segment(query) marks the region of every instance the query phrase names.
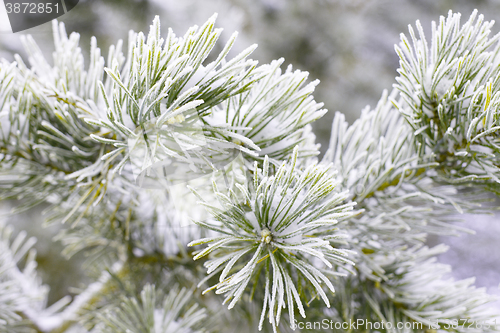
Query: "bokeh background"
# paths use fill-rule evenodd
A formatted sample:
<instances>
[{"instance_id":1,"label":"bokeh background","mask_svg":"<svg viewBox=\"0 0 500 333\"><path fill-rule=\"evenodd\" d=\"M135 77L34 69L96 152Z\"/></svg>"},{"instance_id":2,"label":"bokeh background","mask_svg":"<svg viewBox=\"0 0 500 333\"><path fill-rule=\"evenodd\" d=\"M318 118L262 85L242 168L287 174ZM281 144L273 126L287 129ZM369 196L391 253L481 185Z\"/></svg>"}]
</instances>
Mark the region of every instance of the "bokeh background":
<instances>
[{"instance_id":1,"label":"bokeh background","mask_svg":"<svg viewBox=\"0 0 500 333\"><path fill-rule=\"evenodd\" d=\"M475 8L489 20L500 18L500 0L105 0L81 0L77 7L60 18L68 32L76 31L81 34L80 43L84 50L90 49L90 37L95 35L106 59L108 47L119 39L127 39L129 29L147 32L154 15L160 15L163 33L170 27L181 36L193 24L202 25L214 12L218 13L217 26L225 28L219 46L220 48L234 31L241 33L232 51L233 55L254 43L260 45L252 57L262 63L283 57L286 65L291 64L297 69L309 71L311 80L317 79L321 81L315 93L316 100L323 102L330 112L313 126L324 153L329 139L331 122L336 111L345 113L349 122L353 122L367 105L375 106L383 90L391 90L397 74L398 61L393 45L399 42L399 34L408 32L408 25L420 20L426 32L430 33L430 22L451 11L461 12L464 22ZM451 249L439 259L453 266L452 276L460 279L476 276L476 286L488 288L489 293L500 295L500 215L468 215L456 217L465 220L464 225L476 231L476 235L464 235L458 238L436 237L429 239L429 245L445 242ZM62 245L50 241L60 227L41 228L41 207L10 219L17 229L25 229L40 240L37 245L39 267L42 278L51 288L49 302L53 302L87 283L81 276L83 254L68 261L61 256ZM52 24L48 23L17 34L0 34L0 57L12 61L16 52L26 59L21 42L21 34L32 34L49 59L52 51ZM5 203L0 208L5 213L10 206ZM500 31L500 25L496 25L494 32Z\"/></svg>"}]
</instances>

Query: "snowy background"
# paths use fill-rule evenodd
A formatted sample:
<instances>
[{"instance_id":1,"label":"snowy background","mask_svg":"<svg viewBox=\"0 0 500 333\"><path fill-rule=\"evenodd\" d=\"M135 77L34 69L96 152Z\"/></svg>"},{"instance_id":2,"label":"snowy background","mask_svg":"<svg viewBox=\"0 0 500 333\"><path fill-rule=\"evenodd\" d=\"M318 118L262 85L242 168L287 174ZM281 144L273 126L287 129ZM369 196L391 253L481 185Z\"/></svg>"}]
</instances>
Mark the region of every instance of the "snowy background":
<instances>
[{"instance_id":1,"label":"snowy background","mask_svg":"<svg viewBox=\"0 0 500 333\"><path fill-rule=\"evenodd\" d=\"M335 111L346 113L348 121L353 122L367 105L375 106L384 89L391 89L398 66L398 59L394 51L394 44L399 42L399 33L408 31L407 26L419 19L426 31L430 31L430 23L451 10L462 13L464 22L475 7L489 20L500 17L500 0L296 0L117 0L97 1L81 1L75 9L59 19L66 24L67 32L76 31L81 33L81 47L89 49L91 36L95 35L106 58L108 46L120 38L126 39L130 29L147 32L154 15L160 15L163 32L170 26L179 35L183 35L187 28L195 24L203 24L215 11L219 14L216 26L225 28L221 42L225 42L234 30L240 34L233 51L235 53L256 42L259 47L252 57L263 63L282 57L295 68L310 71L310 79L321 79L315 95L316 100L324 102L330 112L315 124L315 132L324 152L328 142L331 123ZM500 295L500 216L464 216L466 226L476 231L476 235L464 235L459 238L430 238L429 245L445 242L451 249L439 259L453 266L453 276L460 279L476 276L476 286L488 288L489 293ZM67 261L60 257L61 245L50 245L49 241L59 227L40 228L41 208L22 215L11 221L20 229L25 229L38 238L38 260L43 280L51 286L50 301L55 301L76 287L87 282L80 279L80 256ZM20 39L21 34L0 34L0 58L13 59L13 53L19 53L25 58ZM23 32L32 34L47 55L52 51L51 23ZM500 31L500 24L494 31Z\"/></svg>"}]
</instances>

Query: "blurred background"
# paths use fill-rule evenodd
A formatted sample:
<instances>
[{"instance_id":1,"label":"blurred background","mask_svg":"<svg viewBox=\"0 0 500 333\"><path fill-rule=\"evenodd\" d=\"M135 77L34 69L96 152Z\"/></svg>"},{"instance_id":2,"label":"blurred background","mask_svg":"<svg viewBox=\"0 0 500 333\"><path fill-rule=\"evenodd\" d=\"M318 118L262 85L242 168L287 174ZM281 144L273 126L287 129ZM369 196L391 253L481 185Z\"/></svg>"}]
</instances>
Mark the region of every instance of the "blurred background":
<instances>
[{"instance_id":1,"label":"blurred background","mask_svg":"<svg viewBox=\"0 0 500 333\"><path fill-rule=\"evenodd\" d=\"M259 46L252 57L262 64L283 57L286 65L293 64L294 68L310 72L310 80L321 80L315 94L316 100L323 102L330 112L313 126L324 153L329 139L331 121L336 110L344 113L351 124L367 105L374 107L384 89L391 90L397 74L398 59L394 51L394 44L398 43L400 33L407 33L409 25L420 19L426 33L430 33L430 22L451 11L460 12L465 22L475 7L488 21L500 17L500 0L234 0L81 0L76 8L60 18L68 32L76 31L81 34L80 43L84 50L90 49L90 37L95 35L106 59L108 47L119 39L127 39L129 30L148 32L153 17L159 14L164 34L170 26L177 35L182 35L192 25L202 25L214 12L218 13L217 26L225 29L218 47L223 45L234 31L241 33L232 51L233 55L256 42ZM451 249L439 259L454 266L453 276L460 279L476 276L476 286L488 288L489 293L500 295L500 232L499 215L493 216L466 216L464 225L476 231L476 235L465 235L459 238L432 238L430 244L445 242ZM48 245L58 227L39 229L40 211L33 211L12 220L18 229L25 229L38 238L38 260L43 280L51 286L50 302L56 301L79 283L86 283L80 279L79 257L67 262L60 257L60 245ZM52 24L48 23L16 34L0 33L0 57L12 61L14 53L18 53L26 59L20 39L21 34L32 34L49 59L52 51ZM499 24L493 32L500 31Z\"/></svg>"}]
</instances>

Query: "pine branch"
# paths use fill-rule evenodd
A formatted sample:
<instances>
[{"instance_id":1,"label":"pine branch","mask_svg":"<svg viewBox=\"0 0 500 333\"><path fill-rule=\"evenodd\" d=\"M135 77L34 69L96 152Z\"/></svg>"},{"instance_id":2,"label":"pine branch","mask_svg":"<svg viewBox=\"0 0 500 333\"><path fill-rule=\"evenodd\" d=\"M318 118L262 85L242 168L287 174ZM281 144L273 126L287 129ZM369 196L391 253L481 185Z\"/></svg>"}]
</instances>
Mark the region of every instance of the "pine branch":
<instances>
[{"instance_id":1,"label":"pine branch","mask_svg":"<svg viewBox=\"0 0 500 333\"><path fill-rule=\"evenodd\" d=\"M218 232L220 236L190 242L190 246L210 243L208 247L198 252L194 259L200 258L212 253L213 257L205 264L210 275L218 273L225 266L219 278L219 283L206 290L216 289L218 293L227 294L224 303L230 302L229 309L233 308L240 299L251 281L256 285L264 274L265 294L260 323L260 330L266 315L275 331L279 323L282 309L288 307L290 320L294 319L294 301L303 317L305 313L301 298L297 289L310 288L320 295L324 302L329 306L328 298L320 285L324 283L333 294L334 290L328 276L333 275L343 275L342 271L337 271L332 267L353 264L347 257L349 251L336 248L332 242L343 237L332 228L337 222L353 215L351 211L354 203L345 203L346 194L335 190L338 184L328 167L313 165L302 171L297 165L298 148L296 148L291 162L282 164L274 175L270 174L268 157L264 158L264 168L255 170L253 188L237 186L242 195L243 200L239 200L232 190L227 193L219 192L214 183L214 190L222 207L207 206L216 221L209 222L197 222L202 226ZM241 259L244 263L238 264Z\"/></svg>"},{"instance_id":2,"label":"pine branch","mask_svg":"<svg viewBox=\"0 0 500 333\"><path fill-rule=\"evenodd\" d=\"M305 84L308 74L307 72L293 71L290 65L283 74L280 67L285 59L280 59L268 65L264 65L256 69L256 74L262 77L247 92L224 101L213 108L211 117L204 118L210 125L222 125L227 124L240 129L232 131L251 140L259 147L258 160L262 160L265 155L275 164L280 165L279 161L286 160L291 154L295 146L299 145L299 157L306 157L315 156L319 154L318 146L314 143L314 137L307 126L324 115L327 111L320 108L324 105L314 101L312 94L319 80ZM256 159L251 155L245 155L245 158ZM231 133L220 133L227 136Z\"/></svg>"},{"instance_id":3,"label":"pine branch","mask_svg":"<svg viewBox=\"0 0 500 333\"><path fill-rule=\"evenodd\" d=\"M117 333L136 332L151 332L162 333L175 332L184 333L205 332L205 330L197 330L206 315L205 309L201 309L195 304L189 307L187 306L193 292L185 289L177 290L175 287L162 299L155 287L147 284L142 291L139 299L133 298L123 298L121 305L115 309L111 309L105 314L100 316L103 322L90 332L92 333L109 332Z\"/></svg>"},{"instance_id":4,"label":"pine branch","mask_svg":"<svg viewBox=\"0 0 500 333\"><path fill-rule=\"evenodd\" d=\"M45 304L48 291L47 287L42 285L40 280L36 272L37 265L35 260L36 252L32 247L36 241L34 238L27 238L26 232L21 232L12 240L12 235L13 231L11 227L6 226L4 222L0 220L0 295L0 330L4 331L8 331L20 323L20 329L29 327L29 323L23 322L23 317L42 313L45 309ZM25 266L22 270L18 267L21 265Z\"/></svg>"},{"instance_id":5,"label":"pine branch","mask_svg":"<svg viewBox=\"0 0 500 333\"><path fill-rule=\"evenodd\" d=\"M410 26L411 43L403 33L400 47L395 48L401 60L397 87L403 100L397 104L398 108L408 121L416 135L415 140L435 155L434 160L439 163L438 175L447 181L453 183L471 182L485 185L489 190L497 191L498 175L498 159L499 149L497 144L499 97L500 82L499 67L500 34L489 37L493 22L484 22L483 16L474 11L468 21L461 27L459 14L449 13L447 18L441 17L439 23L432 23L432 38L429 45L423 33L423 29L417 20L418 37Z\"/></svg>"},{"instance_id":6,"label":"pine branch","mask_svg":"<svg viewBox=\"0 0 500 333\"><path fill-rule=\"evenodd\" d=\"M309 306L308 319L329 315L339 321L358 319L421 324L432 330L435 322L443 327L465 317L478 324L495 316L481 307L492 299L469 281L443 280L448 267L434 262L445 247L424 248L428 233L454 235L468 231L455 225L454 213L486 211L478 205L486 199L483 188L499 193L497 118L500 96L499 35L489 37L491 25L475 12L463 27L455 13L433 25L433 37L429 47L418 22L419 38L410 27L411 43L402 35L398 84L390 95L385 92L375 110L366 109L351 127L340 112L335 116L329 148L321 163L317 163L318 146L310 125L327 111L311 97L317 82L306 83L307 72L280 69L283 59L258 67L255 61L247 59L256 46L251 46L230 60L226 59L235 40L236 33L208 63L222 30L215 28L215 15L200 27L193 27L181 38L170 30L164 40L160 35L159 18L155 18L148 35L131 32L126 55L121 41L111 47L106 62L94 38L91 42L89 65L85 68L77 33L67 34L63 24L54 23L55 48L53 66L44 57L31 37L25 39L30 68L17 55L15 63L0 62L0 199L23 199L17 210L49 202L50 221L72 222L59 236L67 256L88 250L87 273L99 278L70 303L67 297L46 310L46 290L36 278L33 245L22 232L11 243L9 230L0 224L0 330L32 328L40 332L63 332L88 319L90 332L200 332L207 329L205 310L187 306L192 283L207 284L225 299L223 303L246 315L261 330L288 331L299 313L305 319L305 304ZM186 181L206 211L198 210L186 195L183 185ZM200 283L201 273L192 259L203 259L208 274ZM189 289L167 286L172 275ZM219 301L219 296L205 296L206 303ZM186 246L208 245L192 253ZM197 225L185 225L196 214ZM266 317L271 327L263 327Z\"/></svg>"}]
</instances>

